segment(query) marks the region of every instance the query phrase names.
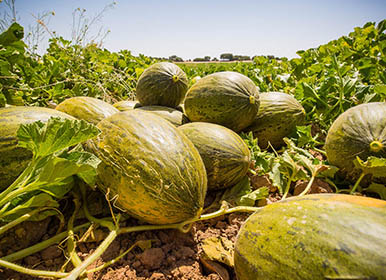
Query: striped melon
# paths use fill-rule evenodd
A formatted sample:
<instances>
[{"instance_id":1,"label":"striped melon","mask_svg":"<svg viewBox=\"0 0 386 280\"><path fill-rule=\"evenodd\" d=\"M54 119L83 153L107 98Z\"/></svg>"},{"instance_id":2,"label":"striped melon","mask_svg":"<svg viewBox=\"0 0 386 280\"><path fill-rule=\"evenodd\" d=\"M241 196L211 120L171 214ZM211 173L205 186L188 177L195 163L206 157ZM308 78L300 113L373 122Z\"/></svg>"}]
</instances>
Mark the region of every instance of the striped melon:
<instances>
[{"instance_id":1,"label":"striped melon","mask_svg":"<svg viewBox=\"0 0 386 280\"><path fill-rule=\"evenodd\" d=\"M61 111L75 117L75 118L89 122L93 124L96 124L103 119L114 114L120 111L112 105L99 99L91 97L83 96L77 96L65 100L56 106L56 110Z\"/></svg>"},{"instance_id":2,"label":"striped melon","mask_svg":"<svg viewBox=\"0 0 386 280\"><path fill-rule=\"evenodd\" d=\"M155 114L167 120L176 126L179 126L189 122L189 120L185 114L180 111L180 110L168 107L162 106L142 106L144 107L139 107L138 110L142 110L150 112Z\"/></svg>"},{"instance_id":3,"label":"striped melon","mask_svg":"<svg viewBox=\"0 0 386 280\"><path fill-rule=\"evenodd\" d=\"M167 224L181 222L199 216L202 210L207 186L206 171L202 160L197 150L184 134L176 129L171 123L152 113L141 110L131 110L115 114L101 121L97 126L102 131L97 137L89 141L87 145L89 149L97 155L102 161L98 168L99 187L105 192L109 189L111 197L116 197L115 205L126 211L135 218L154 224Z\"/></svg>"},{"instance_id":4,"label":"striped melon","mask_svg":"<svg viewBox=\"0 0 386 280\"><path fill-rule=\"evenodd\" d=\"M218 124L226 127L238 132L242 130L251 124L255 118L259 109L259 98L257 89L253 81L244 75L234 72L227 71L214 73L204 77L199 80L188 90L184 103L184 110L189 119L193 122L206 122Z\"/></svg>"},{"instance_id":5,"label":"striped melon","mask_svg":"<svg viewBox=\"0 0 386 280\"><path fill-rule=\"evenodd\" d=\"M17 132L21 124L28 124L39 120L44 122L48 121L51 117L58 117L70 119L74 119L72 116L56 110L47 108L36 107L10 106L12 107L0 108L0 189L3 189L10 185L25 168L27 166L32 155L30 151L20 147L17 147Z\"/></svg>"},{"instance_id":6,"label":"striped melon","mask_svg":"<svg viewBox=\"0 0 386 280\"><path fill-rule=\"evenodd\" d=\"M248 170L250 162L250 152L247 145L239 135L233 131L225 127L216 124L199 122L194 122L180 126L178 129L182 131L193 143L199 152L204 162L208 178L208 189L213 190L226 188L232 186L240 181L246 174Z\"/></svg>"},{"instance_id":7,"label":"striped melon","mask_svg":"<svg viewBox=\"0 0 386 280\"><path fill-rule=\"evenodd\" d=\"M313 279L317 280L334 279L386 279L386 201L371 198L339 194L313 194L308 196L290 198L286 200L268 205L251 215L245 222L239 232L235 243L234 262L237 280L265 279L290 280Z\"/></svg>"},{"instance_id":8,"label":"striped melon","mask_svg":"<svg viewBox=\"0 0 386 280\"><path fill-rule=\"evenodd\" d=\"M122 100L124 101L120 101L113 104L113 106L119 110L120 111L124 111L131 110L142 106L140 104L138 101L132 100Z\"/></svg>"},{"instance_id":9,"label":"striped melon","mask_svg":"<svg viewBox=\"0 0 386 280\"><path fill-rule=\"evenodd\" d=\"M140 104L144 106L159 105L174 108L178 106L183 100L188 88L188 80L185 72L176 65L169 62L160 62L152 65L146 69L141 75L137 83L136 90L136 97Z\"/></svg>"},{"instance_id":10,"label":"striped melon","mask_svg":"<svg viewBox=\"0 0 386 280\"><path fill-rule=\"evenodd\" d=\"M355 173L353 160L358 156L365 161L369 156L373 156L382 158L386 158L386 102L373 102L370 103L358 105L349 109L340 115L333 123L328 132L325 145L326 152L329 163L338 167L345 173ZM354 181L356 176L351 176Z\"/></svg>"},{"instance_id":11,"label":"striped melon","mask_svg":"<svg viewBox=\"0 0 386 280\"><path fill-rule=\"evenodd\" d=\"M295 130L297 125L302 125L305 119L305 111L301 104L290 94L279 92L267 92L265 93L260 93L260 106L258 114L250 126L244 130L248 131L252 131L254 136L258 139L258 144L260 148L268 148L268 141L276 149L284 144L283 138L288 136Z\"/></svg>"}]
</instances>

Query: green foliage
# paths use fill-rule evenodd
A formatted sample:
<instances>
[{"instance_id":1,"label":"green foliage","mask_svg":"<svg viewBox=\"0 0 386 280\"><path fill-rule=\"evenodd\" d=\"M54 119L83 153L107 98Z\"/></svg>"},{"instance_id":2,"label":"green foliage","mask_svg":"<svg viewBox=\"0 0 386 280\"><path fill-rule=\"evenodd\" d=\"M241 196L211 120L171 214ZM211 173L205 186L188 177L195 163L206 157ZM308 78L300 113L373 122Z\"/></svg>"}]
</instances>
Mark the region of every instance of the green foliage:
<instances>
[{"instance_id":1,"label":"green foliage","mask_svg":"<svg viewBox=\"0 0 386 280\"><path fill-rule=\"evenodd\" d=\"M309 188L316 177L323 178L333 178L337 170L334 166L327 165L326 163L314 157L308 150L301 148L289 139L284 138L287 145L287 147L279 152L275 151L271 152L267 151L263 151L259 148L257 139L253 137L252 133L241 135L251 151L251 158L254 163L258 175L268 174L269 177L273 186L278 188L280 194L285 198L289 192L292 183L301 180L311 182Z\"/></svg>"},{"instance_id":2,"label":"green foliage","mask_svg":"<svg viewBox=\"0 0 386 280\"><path fill-rule=\"evenodd\" d=\"M225 201L229 204L233 206L254 206L257 201L268 197L268 187L262 187L255 190L252 189L249 178L246 175L241 181L231 188L227 189L223 194L220 200Z\"/></svg>"},{"instance_id":3,"label":"green foliage","mask_svg":"<svg viewBox=\"0 0 386 280\"><path fill-rule=\"evenodd\" d=\"M33 157L29 165L13 184L0 193L0 221L11 221L29 212L38 208L48 208L49 211L44 211L38 215L33 217L36 221L57 213L51 209L59 207L58 200L64 197L72 188L74 183L74 179L73 175L76 175L90 185L94 185L96 177L96 168L100 161L96 156L82 150L80 144L85 141L96 136L100 132L96 127L84 121L70 120L63 120L59 118L52 118L45 124L39 121L29 124L21 125L18 131L19 145L32 151Z\"/></svg>"},{"instance_id":4,"label":"green foliage","mask_svg":"<svg viewBox=\"0 0 386 280\"><path fill-rule=\"evenodd\" d=\"M202 77L219 71L236 71L251 78L261 92L280 91L291 94L301 102L307 113L307 124L298 127L285 150L271 152L259 149L257 140L250 135L244 135L244 139L249 145L257 174L268 174L273 184L283 194L290 188L293 181L300 180L310 180L316 176L322 176L317 167L326 164L306 153L310 148L323 154L322 148L325 134L334 120L347 109L358 104L376 101L386 101L386 75L384 70L386 65L386 20L377 23L368 23L361 27L357 27L349 34L316 48L298 51L298 57L290 60L271 56L255 56L251 62L187 63L178 63L179 67L186 73L192 86L196 77ZM41 56L32 56L26 51L26 47L22 40L23 28L15 22L7 31L0 35L0 106L7 104L46 106L51 103L59 103L65 99L74 96L92 96L111 102L134 97L137 80L145 69L158 60L141 55L137 57L126 50L113 53L94 44L81 46L60 37L52 38L45 54ZM233 58L233 54L222 54L221 58ZM171 60L177 61L178 56L170 56ZM331 174L335 172L331 166L328 170ZM315 134L311 128L316 128L319 132Z\"/></svg>"},{"instance_id":5,"label":"green foliage","mask_svg":"<svg viewBox=\"0 0 386 280\"><path fill-rule=\"evenodd\" d=\"M0 106L5 106L6 103L14 105L31 105L46 106L52 102L57 104L67 98L74 96L90 96L113 102L123 99L132 98L138 76L151 64L156 60L140 55L136 57L126 50L114 53L99 48L94 44L90 44L84 47L76 45L60 37L50 39L49 47L43 56L32 56L25 51L26 47L22 40L23 28L15 22L7 31L0 35L0 90Z\"/></svg>"}]
</instances>

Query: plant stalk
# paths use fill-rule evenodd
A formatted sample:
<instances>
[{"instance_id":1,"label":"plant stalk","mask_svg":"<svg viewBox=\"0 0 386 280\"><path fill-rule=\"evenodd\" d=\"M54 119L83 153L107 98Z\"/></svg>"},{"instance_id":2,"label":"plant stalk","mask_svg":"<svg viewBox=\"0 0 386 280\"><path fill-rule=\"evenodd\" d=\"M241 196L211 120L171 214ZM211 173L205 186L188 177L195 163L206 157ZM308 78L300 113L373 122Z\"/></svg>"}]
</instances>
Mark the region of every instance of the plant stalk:
<instances>
[{"instance_id":1,"label":"plant stalk","mask_svg":"<svg viewBox=\"0 0 386 280\"><path fill-rule=\"evenodd\" d=\"M37 270L26 268L22 266L3 260L5 259L0 259L0 266L25 274L32 275L30 276L45 277L56 278L60 278L64 277L68 275L68 273L59 272L51 271Z\"/></svg>"},{"instance_id":2,"label":"plant stalk","mask_svg":"<svg viewBox=\"0 0 386 280\"><path fill-rule=\"evenodd\" d=\"M21 250L1 258L0 260L6 261L10 262L19 260L27 256L31 255L44 249L52 245L60 243L62 240L68 236L68 232L67 231L56 235L44 241L27 248ZM91 223L88 222L78 226L74 227L74 232L78 231L84 228L89 227Z\"/></svg>"},{"instance_id":3,"label":"plant stalk","mask_svg":"<svg viewBox=\"0 0 386 280\"><path fill-rule=\"evenodd\" d=\"M109 233L109 234L104 240L90 256L78 266L73 270L71 271L67 277L63 278L63 280L76 280L87 268L90 265L95 261L106 251L108 247L115 239L118 235L118 230L114 230Z\"/></svg>"},{"instance_id":4,"label":"plant stalk","mask_svg":"<svg viewBox=\"0 0 386 280\"><path fill-rule=\"evenodd\" d=\"M366 174L365 172L362 172L359 178L358 178L350 192L351 195L354 194L355 191L359 185L363 178Z\"/></svg>"}]
</instances>

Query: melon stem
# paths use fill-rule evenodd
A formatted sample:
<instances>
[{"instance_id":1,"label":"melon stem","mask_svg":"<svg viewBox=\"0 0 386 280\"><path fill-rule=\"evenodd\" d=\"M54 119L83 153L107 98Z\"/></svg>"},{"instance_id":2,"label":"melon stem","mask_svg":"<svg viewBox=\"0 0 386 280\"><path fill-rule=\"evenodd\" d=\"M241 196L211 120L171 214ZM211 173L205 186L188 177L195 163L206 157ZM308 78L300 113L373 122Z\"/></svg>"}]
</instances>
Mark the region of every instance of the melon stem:
<instances>
[{"instance_id":1,"label":"melon stem","mask_svg":"<svg viewBox=\"0 0 386 280\"><path fill-rule=\"evenodd\" d=\"M379 152L384 148L383 144L379 141L377 140L375 140L371 142L369 146L370 146L370 150L373 152Z\"/></svg>"},{"instance_id":2,"label":"melon stem","mask_svg":"<svg viewBox=\"0 0 386 280\"><path fill-rule=\"evenodd\" d=\"M1 260L8 262L16 261L45 249L52 245L60 243L62 240L68 236L68 232L66 231L58 234L44 241L29 247L16 252L1 258L0 259ZM74 232L80 231L81 229L89 227L92 223L88 222L75 227L73 228Z\"/></svg>"},{"instance_id":3,"label":"melon stem","mask_svg":"<svg viewBox=\"0 0 386 280\"><path fill-rule=\"evenodd\" d=\"M350 192L351 195L354 194L355 191L359 185L363 178L366 174L365 172L362 172L359 178L358 178Z\"/></svg>"},{"instance_id":4,"label":"melon stem","mask_svg":"<svg viewBox=\"0 0 386 280\"><path fill-rule=\"evenodd\" d=\"M290 178L289 178L286 186L285 191L281 199L282 200L284 200L287 196L289 192L290 186L293 180L294 174L292 174Z\"/></svg>"},{"instance_id":5,"label":"melon stem","mask_svg":"<svg viewBox=\"0 0 386 280\"><path fill-rule=\"evenodd\" d=\"M64 219L63 215L58 209L51 207L45 207L41 208L38 208L27 213L8 223L0 227L0 235L1 235L8 230L23 222L27 220L38 213L41 212L48 210L52 210L57 212L60 218L59 217L61 225L62 224L64 223Z\"/></svg>"},{"instance_id":6,"label":"melon stem","mask_svg":"<svg viewBox=\"0 0 386 280\"><path fill-rule=\"evenodd\" d=\"M114 230L109 232L109 234L103 241L96 249L92 254L87 257L85 261L84 261L73 270L69 273L67 277L63 278L65 280L76 280L87 268L90 265L95 261L106 251L109 246L115 239L118 235L118 230Z\"/></svg>"},{"instance_id":7,"label":"melon stem","mask_svg":"<svg viewBox=\"0 0 386 280\"><path fill-rule=\"evenodd\" d=\"M64 277L68 275L68 273L51 271L38 270L26 268L20 265L19 265L0 259L0 266L25 274L27 274L32 276L43 277L56 278L60 278Z\"/></svg>"},{"instance_id":8,"label":"melon stem","mask_svg":"<svg viewBox=\"0 0 386 280\"><path fill-rule=\"evenodd\" d=\"M137 241L128 249L120 255L117 257L99 266L92 269L86 271L85 274L98 272L99 271L115 263L126 255L131 251L137 246L138 246L141 241Z\"/></svg>"},{"instance_id":9,"label":"melon stem","mask_svg":"<svg viewBox=\"0 0 386 280\"><path fill-rule=\"evenodd\" d=\"M299 195L300 196L302 196L308 193L309 189L310 190L315 178L315 176L312 176L306 187Z\"/></svg>"},{"instance_id":10,"label":"melon stem","mask_svg":"<svg viewBox=\"0 0 386 280\"><path fill-rule=\"evenodd\" d=\"M75 192L73 192L74 197L73 201L75 206L75 208L68 222L68 233L67 246L67 250L69 257L71 261L74 266L75 267L79 266L82 262L82 261L77 254L76 249L76 244L74 236L74 231L73 229L74 221L78 212L80 208L80 203L79 198Z\"/></svg>"},{"instance_id":11,"label":"melon stem","mask_svg":"<svg viewBox=\"0 0 386 280\"><path fill-rule=\"evenodd\" d=\"M235 212L254 212L262 208L262 207L242 206L238 206L230 208L228 208L224 205L222 205L222 206L219 210L212 213L201 215L199 219L196 221L201 221L210 219L218 217L223 215L228 214Z\"/></svg>"}]
</instances>

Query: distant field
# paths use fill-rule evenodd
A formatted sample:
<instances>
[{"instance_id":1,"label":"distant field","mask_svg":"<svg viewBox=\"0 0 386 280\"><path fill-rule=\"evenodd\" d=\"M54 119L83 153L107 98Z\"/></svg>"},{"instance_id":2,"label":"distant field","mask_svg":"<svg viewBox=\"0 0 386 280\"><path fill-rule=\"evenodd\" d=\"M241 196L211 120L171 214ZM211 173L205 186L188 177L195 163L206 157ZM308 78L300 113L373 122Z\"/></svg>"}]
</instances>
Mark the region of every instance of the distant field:
<instances>
[{"instance_id":1,"label":"distant field","mask_svg":"<svg viewBox=\"0 0 386 280\"><path fill-rule=\"evenodd\" d=\"M233 66L240 62L245 63L251 63L252 61L253 60L249 60L247 61L211 61L205 62L207 61L202 62L190 61L178 62L174 62L178 65L185 65L190 67L194 67L211 66L211 65L218 66L222 65L227 66Z\"/></svg>"}]
</instances>

